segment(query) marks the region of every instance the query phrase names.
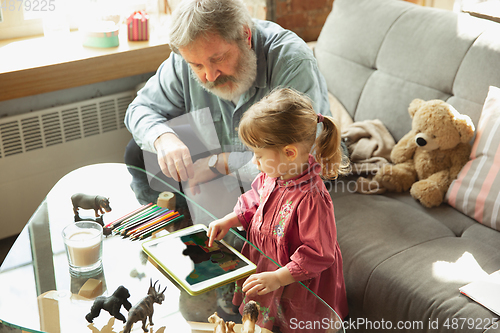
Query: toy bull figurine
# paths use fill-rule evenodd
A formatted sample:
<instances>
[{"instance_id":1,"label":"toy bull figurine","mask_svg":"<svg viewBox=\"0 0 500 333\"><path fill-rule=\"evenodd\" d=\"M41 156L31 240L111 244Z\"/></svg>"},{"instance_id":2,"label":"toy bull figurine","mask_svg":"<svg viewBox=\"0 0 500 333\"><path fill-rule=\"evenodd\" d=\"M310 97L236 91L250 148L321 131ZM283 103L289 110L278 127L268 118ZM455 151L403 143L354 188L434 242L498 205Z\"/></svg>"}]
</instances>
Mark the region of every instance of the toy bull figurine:
<instances>
[{"instance_id":1,"label":"toy bull figurine","mask_svg":"<svg viewBox=\"0 0 500 333\"><path fill-rule=\"evenodd\" d=\"M161 292L159 292L160 286L158 286L158 292L155 288L157 281L153 284L151 279L150 282L150 286L148 290L147 296L143 298L129 310L128 317L123 333L130 333L132 327L134 323L138 321L142 321L142 329L147 332L146 326L146 322L149 317L149 325L151 326L153 325L152 318L154 310L153 305L154 303L161 304L165 298L164 293L167 287Z\"/></svg>"}]
</instances>

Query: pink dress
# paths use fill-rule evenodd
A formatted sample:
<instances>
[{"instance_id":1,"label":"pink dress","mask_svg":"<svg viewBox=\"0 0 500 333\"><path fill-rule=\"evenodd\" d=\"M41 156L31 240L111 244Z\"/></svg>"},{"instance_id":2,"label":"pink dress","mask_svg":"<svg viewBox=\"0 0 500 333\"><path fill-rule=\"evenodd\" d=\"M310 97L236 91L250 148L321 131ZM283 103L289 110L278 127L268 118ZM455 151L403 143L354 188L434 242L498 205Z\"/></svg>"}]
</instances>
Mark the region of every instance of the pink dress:
<instances>
[{"instance_id":1,"label":"pink dress","mask_svg":"<svg viewBox=\"0 0 500 333\"><path fill-rule=\"evenodd\" d=\"M310 154L308 170L296 178L285 180L267 177L264 173L259 174L252 184L252 189L241 196L234 210L247 233L248 240L268 256L282 266L286 266L296 281L300 281L333 308L343 321L348 312L347 300L343 275L341 252L338 243L332 200L319 174L321 167ZM255 300L260 306L260 313L258 325L271 330L274 326L278 326L282 332L292 332L311 331L306 325L315 320L324 323L323 329L331 316L331 311L302 286L296 282L265 295L248 297L241 290L244 279L237 282L233 303L240 306L240 314L248 301ZM257 273L276 270L277 266L247 243L241 252L257 265Z\"/></svg>"}]
</instances>

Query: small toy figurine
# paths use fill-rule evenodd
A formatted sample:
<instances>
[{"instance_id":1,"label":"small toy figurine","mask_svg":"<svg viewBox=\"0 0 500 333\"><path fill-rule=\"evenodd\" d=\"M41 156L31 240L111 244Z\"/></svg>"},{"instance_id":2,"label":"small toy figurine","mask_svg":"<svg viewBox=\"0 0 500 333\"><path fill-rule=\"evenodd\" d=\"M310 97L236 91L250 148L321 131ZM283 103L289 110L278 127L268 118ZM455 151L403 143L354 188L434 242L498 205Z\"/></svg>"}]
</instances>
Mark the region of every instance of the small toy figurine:
<instances>
[{"instance_id":1,"label":"small toy figurine","mask_svg":"<svg viewBox=\"0 0 500 333\"><path fill-rule=\"evenodd\" d=\"M104 296L99 296L95 299L90 311L85 317L88 322L92 323L94 318L99 316L101 309L108 311L112 316L121 321L126 322L126 318L120 313L120 309L122 305L128 311L132 307L131 303L127 300L130 296L129 291L123 286L119 286L112 295L108 297Z\"/></svg>"},{"instance_id":2,"label":"small toy figurine","mask_svg":"<svg viewBox=\"0 0 500 333\"><path fill-rule=\"evenodd\" d=\"M225 323L223 319L218 316L217 312L216 312L207 319L211 323L215 323L216 325L213 332L216 333L235 333L234 328L235 323L231 321L226 323Z\"/></svg>"},{"instance_id":3,"label":"small toy figurine","mask_svg":"<svg viewBox=\"0 0 500 333\"><path fill-rule=\"evenodd\" d=\"M243 327L241 329L241 333L254 333L255 329L256 323L258 319L260 308L258 304L254 301L249 301L244 307L243 311L242 322ZM235 333L234 329L235 323L231 321L226 323L225 323L223 319L218 316L217 312L216 312L207 319L211 323L215 323L216 325L213 332L216 333Z\"/></svg>"},{"instance_id":4,"label":"small toy figurine","mask_svg":"<svg viewBox=\"0 0 500 333\"><path fill-rule=\"evenodd\" d=\"M104 226L102 215L104 212L110 212L111 208L109 204L109 199L102 196L96 195L89 195L81 193L77 193L71 196L71 200L73 205L73 209L75 216L75 222L80 221L93 221L98 223ZM79 208L86 209L93 209L95 212L95 219L91 218L80 218L78 210ZM99 211L101 215L98 214Z\"/></svg>"},{"instance_id":5,"label":"small toy figurine","mask_svg":"<svg viewBox=\"0 0 500 333\"><path fill-rule=\"evenodd\" d=\"M109 204L109 199L99 195L89 195L81 193L77 193L73 195L72 194L71 198L73 205L73 209L75 216L78 216L78 208L87 209L93 209L95 212L95 217L99 217L98 211L100 214L104 214L103 208L107 212L111 212L111 208Z\"/></svg>"},{"instance_id":6,"label":"small toy figurine","mask_svg":"<svg viewBox=\"0 0 500 333\"><path fill-rule=\"evenodd\" d=\"M244 306L242 320L243 327L241 332L244 333L254 333L255 329L255 325L259 315L260 308L258 304L254 301L250 301Z\"/></svg>"},{"instance_id":7,"label":"small toy figurine","mask_svg":"<svg viewBox=\"0 0 500 333\"><path fill-rule=\"evenodd\" d=\"M124 329L123 333L129 333L134 323L140 320L142 321L142 329L147 333L146 324L147 319L149 316L149 322L150 326L154 325L152 321L152 318L154 310L153 305L154 303L161 304L165 298L164 293L167 287L161 292L159 292L160 288L160 284L158 287L158 291L156 291L155 287L158 280L153 284L151 279L150 281L150 286L148 290L147 296L143 298L129 310L127 323Z\"/></svg>"}]
</instances>

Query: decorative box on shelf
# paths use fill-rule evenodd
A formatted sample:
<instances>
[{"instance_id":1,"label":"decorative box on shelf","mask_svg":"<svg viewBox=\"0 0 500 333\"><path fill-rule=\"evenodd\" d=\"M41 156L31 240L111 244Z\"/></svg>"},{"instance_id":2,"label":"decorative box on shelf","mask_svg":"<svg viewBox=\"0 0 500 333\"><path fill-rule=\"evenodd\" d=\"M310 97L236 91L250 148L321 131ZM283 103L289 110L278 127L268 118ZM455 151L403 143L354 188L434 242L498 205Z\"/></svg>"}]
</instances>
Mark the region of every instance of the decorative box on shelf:
<instances>
[{"instance_id":1,"label":"decorative box on shelf","mask_svg":"<svg viewBox=\"0 0 500 333\"><path fill-rule=\"evenodd\" d=\"M119 32L119 26L115 22L111 21L99 21L87 25L80 28L82 35L83 41L83 45L89 47L107 48L111 47L115 47L119 45L119 40L118 36Z\"/></svg>"},{"instance_id":2,"label":"decorative box on shelf","mask_svg":"<svg viewBox=\"0 0 500 333\"><path fill-rule=\"evenodd\" d=\"M149 38L149 17L147 13L143 11L136 11L128 17L127 21L127 25L128 41L147 41Z\"/></svg>"}]
</instances>

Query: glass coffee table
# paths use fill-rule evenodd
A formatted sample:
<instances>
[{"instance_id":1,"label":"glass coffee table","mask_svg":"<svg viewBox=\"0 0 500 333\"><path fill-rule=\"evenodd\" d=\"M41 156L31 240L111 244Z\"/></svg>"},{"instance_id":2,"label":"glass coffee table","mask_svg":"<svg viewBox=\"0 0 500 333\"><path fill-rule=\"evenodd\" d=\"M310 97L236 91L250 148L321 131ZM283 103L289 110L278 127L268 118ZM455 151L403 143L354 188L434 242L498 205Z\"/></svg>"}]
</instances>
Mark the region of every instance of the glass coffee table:
<instances>
[{"instance_id":1,"label":"glass coffee table","mask_svg":"<svg viewBox=\"0 0 500 333\"><path fill-rule=\"evenodd\" d=\"M72 277L69 272L68 263L61 234L63 228L74 221L73 208L70 197L76 193L102 195L109 199L112 210L103 215L103 223L108 224L141 207L142 203L138 201L130 186L132 178L125 164L108 163L87 166L76 170L63 177L51 190L31 218L12 247L0 269L0 331L2 325L25 332L123 332L124 323L103 310L90 324L85 318L95 300L78 295L87 278ZM133 305L146 295L151 281L157 281L162 291L166 286L165 299L162 304L154 304L153 326L146 326L150 333L175 332L213 332L215 325L208 322L208 317L217 312L224 320L236 322L235 332L242 332L241 317L238 313L228 314L221 308L219 298L228 290L227 285L192 297L164 272L154 264L142 250L142 240L130 240L119 235L111 234L103 240L103 272L91 277L102 282L102 295L109 296L120 286L126 287L130 294L128 301ZM280 318L290 326L282 331L305 332L343 332L342 321L331 307L309 290L312 302L301 310L301 320L294 318ZM178 200L176 208L185 218L153 234L147 240L184 228L200 221L206 223L217 219L208 210L166 183L166 188L175 193ZM232 230L225 239L230 242L243 244L246 240L240 233ZM80 217L94 216L94 210L80 210ZM133 325L132 332L143 332L140 321ZM120 311L127 318L127 310L122 307ZM271 332L262 328L261 332Z\"/></svg>"}]
</instances>

